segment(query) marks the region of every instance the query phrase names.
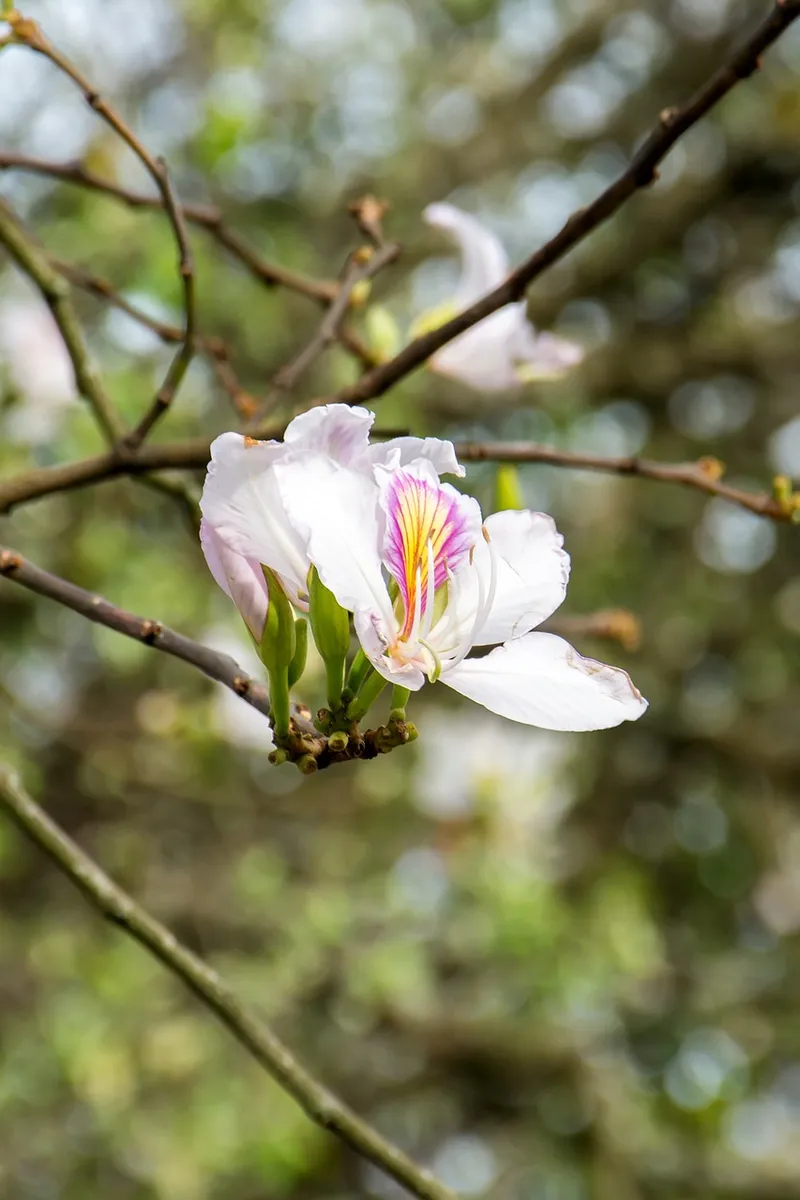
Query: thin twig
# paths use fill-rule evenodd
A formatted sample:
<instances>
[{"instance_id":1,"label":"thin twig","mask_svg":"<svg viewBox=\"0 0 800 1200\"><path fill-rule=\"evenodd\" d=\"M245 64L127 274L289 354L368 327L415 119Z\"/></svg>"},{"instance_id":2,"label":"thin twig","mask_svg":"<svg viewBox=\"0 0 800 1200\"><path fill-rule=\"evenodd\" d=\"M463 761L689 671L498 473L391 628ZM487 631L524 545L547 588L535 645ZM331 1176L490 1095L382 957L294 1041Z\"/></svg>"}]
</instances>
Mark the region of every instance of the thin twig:
<instances>
[{"instance_id":1,"label":"thin twig","mask_svg":"<svg viewBox=\"0 0 800 1200\"><path fill-rule=\"evenodd\" d=\"M107 280L75 264L51 257L50 264L74 286L123 312L165 342L173 344L183 342L184 332L179 326L154 317L128 300ZM230 361L230 352L224 340L217 336L206 336L194 333L194 349L206 356L222 389L228 396L238 416L245 420L251 418L256 408L254 400L242 385Z\"/></svg>"},{"instance_id":2,"label":"thin twig","mask_svg":"<svg viewBox=\"0 0 800 1200\"><path fill-rule=\"evenodd\" d=\"M164 415L174 399L193 358L195 347L196 309L195 292L194 263L185 223L171 183L165 160L159 157L155 163L163 175L165 207L174 229L179 251L179 274L182 282L184 301L184 324L181 344L151 405L138 424L124 439L125 448L130 451L137 451L159 419Z\"/></svg>"},{"instance_id":3,"label":"thin twig","mask_svg":"<svg viewBox=\"0 0 800 1200\"><path fill-rule=\"evenodd\" d=\"M634 651L640 646L642 633L640 620L635 614L625 609L609 609L583 615L565 615L559 614L546 620L539 628L569 638L578 638L589 637L618 642L625 650Z\"/></svg>"},{"instance_id":4,"label":"thin twig","mask_svg":"<svg viewBox=\"0 0 800 1200\"><path fill-rule=\"evenodd\" d=\"M339 391L335 399L348 404L361 404L383 394L447 343L505 305L521 299L531 283L619 210L635 192L648 186L657 178L657 166L680 137L731 91L739 81L748 77L759 68L762 55L800 14L800 0L777 0L772 11L728 63L721 67L685 106L664 109L658 123L633 156L627 169L587 207L577 210L555 236L511 273L503 283L447 322L409 343L395 357L367 372L355 383Z\"/></svg>"},{"instance_id":5,"label":"thin twig","mask_svg":"<svg viewBox=\"0 0 800 1200\"><path fill-rule=\"evenodd\" d=\"M182 212L175 195L165 161L162 157L154 157L121 116L69 59L52 44L36 22L17 13L11 13L6 18L10 26L14 43L22 45L43 56L76 84L90 108L104 120L134 153L151 177L159 193L175 241L184 305L184 337L182 346L169 368L165 379L155 398L151 408L134 431L125 435L126 449L136 449L163 412L167 409L185 375L194 352L195 305L193 260Z\"/></svg>"},{"instance_id":6,"label":"thin twig","mask_svg":"<svg viewBox=\"0 0 800 1200\"><path fill-rule=\"evenodd\" d=\"M187 203L180 206L184 220L204 229L263 285L270 287L281 286L305 296L327 306L336 298L340 286L338 282L314 279L263 259L249 243L225 224L221 211L213 206ZM60 163L14 152L0 152L0 170L18 169L75 184L116 199L130 207L163 210L163 198L137 192L101 178L78 163ZM353 330L345 326L339 330L339 341L368 370L376 366L376 356Z\"/></svg>"},{"instance_id":7,"label":"thin twig","mask_svg":"<svg viewBox=\"0 0 800 1200\"><path fill-rule=\"evenodd\" d=\"M385 243L375 250L367 249L366 255L357 251L349 257L336 297L330 303L316 331L311 339L292 360L277 372L272 382L269 395L260 413L261 418L272 410L281 398L292 391L302 376L328 347L336 341L358 285L371 279L382 269L397 259L401 249L396 243Z\"/></svg>"},{"instance_id":8,"label":"thin twig","mask_svg":"<svg viewBox=\"0 0 800 1200\"><path fill-rule=\"evenodd\" d=\"M335 281L316 280L263 259L253 247L225 224L221 210L215 206L193 203L182 203L181 210L184 220L205 230L261 283L270 287L281 286L321 303L329 303L338 294L339 286ZM79 163L62 163L4 150L0 155L0 170L16 169L61 180L111 197L134 209L164 210L163 198L136 191L102 178Z\"/></svg>"},{"instance_id":9,"label":"thin twig","mask_svg":"<svg viewBox=\"0 0 800 1200\"><path fill-rule=\"evenodd\" d=\"M258 1016L244 1005L224 979L185 946L116 883L44 811L24 789L16 775L6 767L0 770L0 803L23 832L35 842L104 918L115 924L172 972L285 1090L290 1093L313 1122L327 1130L356 1152L421 1200L454 1200L453 1193L386 1139L315 1078Z\"/></svg>"},{"instance_id":10,"label":"thin twig","mask_svg":"<svg viewBox=\"0 0 800 1200\"><path fill-rule=\"evenodd\" d=\"M5 202L0 199L0 241L21 270L32 280L50 309L72 364L77 392L89 406L106 440L113 445L125 432L123 423L112 402L92 361L70 298L70 289L64 278L52 267L47 258L24 231L15 215Z\"/></svg>"},{"instance_id":11,"label":"thin twig","mask_svg":"<svg viewBox=\"0 0 800 1200\"><path fill-rule=\"evenodd\" d=\"M12 550L0 547L0 575L21 585L29 590L62 604L89 620L184 661L214 680L223 684L268 718L270 714L268 694L264 687L241 670L233 659L201 645L168 628L158 621L133 614L114 605L109 601L37 567Z\"/></svg>"},{"instance_id":12,"label":"thin twig","mask_svg":"<svg viewBox=\"0 0 800 1200\"><path fill-rule=\"evenodd\" d=\"M463 462L544 463L563 468L592 470L653 480L682 486L724 499L760 516L780 522L792 522L800 507L800 494L790 494L780 497L764 492L751 492L722 482L723 465L717 459L705 458L694 462L669 464L639 457L611 457L562 450L532 442L455 442L456 455ZM208 464L210 439L200 438L183 442L142 447L136 456L128 458L111 453L57 466L36 468L0 483L0 514L6 513L16 506L44 496L95 484L120 476L166 469L203 470ZM273 429L261 431L263 437L280 437L284 426L278 425Z\"/></svg>"},{"instance_id":13,"label":"thin twig","mask_svg":"<svg viewBox=\"0 0 800 1200\"><path fill-rule=\"evenodd\" d=\"M12 549L0 547L0 576L61 604L93 622L107 627L143 644L182 660L231 690L269 719L270 711L268 695L264 687L241 670L232 658L214 651L166 627L159 621L133 614L114 605L105 598L77 586L32 564ZM330 746L328 737L314 727L309 710L303 704L293 704L290 737L282 748L285 760L296 763L304 775L338 764L358 760L371 760L411 740L410 727L399 721L363 731L353 726L343 745L341 737Z\"/></svg>"}]
</instances>

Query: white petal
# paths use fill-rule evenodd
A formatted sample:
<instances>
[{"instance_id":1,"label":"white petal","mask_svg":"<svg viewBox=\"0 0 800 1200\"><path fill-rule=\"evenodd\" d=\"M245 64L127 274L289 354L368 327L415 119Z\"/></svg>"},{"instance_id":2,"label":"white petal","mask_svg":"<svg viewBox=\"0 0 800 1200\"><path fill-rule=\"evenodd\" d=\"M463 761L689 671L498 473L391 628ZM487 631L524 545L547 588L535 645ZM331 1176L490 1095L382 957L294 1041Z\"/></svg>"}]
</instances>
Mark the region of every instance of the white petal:
<instances>
[{"instance_id":1,"label":"white petal","mask_svg":"<svg viewBox=\"0 0 800 1200\"><path fill-rule=\"evenodd\" d=\"M369 443L369 433L376 415L361 407L351 407L340 403L314 407L294 418L287 427L284 436L284 443L296 451L305 451L326 455L343 464L348 464L367 450Z\"/></svg>"},{"instance_id":2,"label":"white petal","mask_svg":"<svg viewBox=\"0 0 800 1200\"><path fill-rule=\"evenodd\" d=\"M283 506L274 473L275 464L288 453L283 445L276 442L255 442L235 433L226 433L217 438L211 445L211 457L200 503L201 511L219 537L236 553L264 564L280 574L292 592L305 591L309 564L303 540L293 529Z\"/></svg>"},{"instance_id":3,"label":"white petal","mask_svg":"<svg viewBox=\"0 0 800 1200\"><path fill-rule=\"evenodd\" d=\"M523 309L518 303L506 306L483 320L444 346L429 359L428 367L435 372L461 381L480 391L501 391L519 387L521 382L517 372L516 363L512 348L519 335L520 322L526 320Z\"/></svg>"},{"instance_id":4,"label":"white petal","mask_svg":"<svg viewBox=\"0 0 800 1200\"><path fill-rule=\"evenodd\" d=\"M365 653L377 671L389 682L416 691L420 689L426 681L426 677L420 668L410 663L398 664L385 655L385 639L388 633L379 617L362 610L354 613L354 625L356 634Z\"/></svg>"},{"instance_id":5,"label":"white petal","mask_svg":"<svg viewBox=\"0 0 800 1200\"><path fill-rule=\"evenodd\" d=\"M235 604L256 641L261 641L267 613L268 599L268 588L260 563L242 556L231 550L219 537L207 519L203 518L200 525L200 542L208 566L216 582Z\"/></svg>"},{"instance_id":6,"label":"white petal","mask_svg":"<svg viewBox=\"0 0 800 1200\"><path fill-rule=\"evenodd\" d=\"M508 259L502 244L495 234L474 217L447 203L430 204L424 211L423 218L427 223L448 233L458 244L462 258L462 274L454 300L457 308L464 308L503 282L509 270Z\"/></svg>"},{"instance_id":7,"label":"white petal","mask_svg":"<svg viewBox=\"0 0 800 1200\"><path fill-rule=\"evenodd\" d=\"M583 657L561 638L547 633L530 633L493 650L483 658L466 660L442 675L442 682L490 710L511 720L552 730L584 731L614 727L626 720L637 720L647 708L647 703L624 671Z\"/></svg>"},{"instance_id":8,"label":"white petal","mask_svg":"<svg viewBox=\"0 0 800 1200\"><path fill-rule=\"evenodd\" d=\"M475 632L475 645L487 645L506 641L529 632L554 612L564 600L570 571L570 557L563 549L563 539L549 515L525 510L499 512L488 517L485 524L491 545L482 541L476 548L476 556L486 559L493 553L497 573L494 601L485 623Z\"/></svg>"},{"instance_id":9,"label":"white petal","mask_svg":"<svg viewBox=\"0 0 800 1200\"><path fill-rule=\"evenodd\" d=\"M391 604L381 570L378 488L371 476L342 466L322 455L297 455L275 466L275 474L288 518L303 540L309 560L316 566L322 581L341 605L350 611L382 614L391 620Z\"/></svg>"},{"instance_id":10,"label":"white petal","mask_svg":"<svg viewBox=\"0 0 800 1200\"><path fill-rule=\"evenodd\" d=\"M451 474L461 477L465 476L465 470L457 460L455 449L452 442L435 438L421 438L406 436L389 439L385 442L371 445L368 451L368 458L372 465L381 465L394 467L407 465L415 460L424 459L430 462L437 474Z\"/></svg>"},{"instance_id":11,"label":"white petal","mask_svg":"<svg viewBox=\"0 0 800 1200\"><path fill-rule=\"evenodd\" d=\"M520 326L511 348L518 379L523 382L560 378L583 361L585 354L584 347L550 333L536 333L533 327L526 319L524 327Z\"/></svg>"}]
</instances>

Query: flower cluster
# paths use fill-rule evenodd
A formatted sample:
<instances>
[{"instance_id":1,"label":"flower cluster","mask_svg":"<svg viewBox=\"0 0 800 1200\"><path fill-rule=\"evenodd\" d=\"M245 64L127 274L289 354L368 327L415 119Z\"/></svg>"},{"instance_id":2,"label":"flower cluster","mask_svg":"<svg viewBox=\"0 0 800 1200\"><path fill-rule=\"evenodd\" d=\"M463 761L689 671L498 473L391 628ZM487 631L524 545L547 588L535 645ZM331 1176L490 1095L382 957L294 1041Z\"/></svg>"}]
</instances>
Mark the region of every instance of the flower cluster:
<instances>
[{"instance_id":1,"label":"flower cluster","mask_svg":"<svg viewBox=\"0 0 800 1200\"><path fill-rule=\"evenodd\" d=\"M502 511L483 520L477 501L440 480L440 474L464 475L450 441L402 437L375 444L368 439L374 415L363 409L331 404L300 415L287 426L283 442L258 441L230 432L215 439L202 498L201 542L211 573L238 608L269 672L276 741L288 738L290 727L288 691L301 675L305 660L305 613L328 674L328 730L345 731L364 715L387 682L395 685L394 709L403 709L409 693L437 680L505 718L548 729L582 731L609 727L640 717L647 704L624 671L583 657L557 635L534 631L564 600L571 564L551 517L531 511ZM351 619L360 648L347 670ZM496 647L474 656L474 648Z\"/></svg>"}]
</instances>

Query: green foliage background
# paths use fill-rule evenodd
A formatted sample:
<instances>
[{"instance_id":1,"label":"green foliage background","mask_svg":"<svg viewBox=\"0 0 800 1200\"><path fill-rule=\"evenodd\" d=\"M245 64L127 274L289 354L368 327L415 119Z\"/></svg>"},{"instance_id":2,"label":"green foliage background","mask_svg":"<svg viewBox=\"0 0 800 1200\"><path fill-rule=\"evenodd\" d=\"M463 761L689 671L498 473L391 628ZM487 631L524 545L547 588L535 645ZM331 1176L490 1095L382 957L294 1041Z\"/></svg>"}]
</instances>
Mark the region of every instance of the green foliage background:
<instances>
[{"instance_id":1,"label":"green foliage background","mask_svg":"<svg viewBox=\"0 0 800 1200\"><path fill-rule=\"evenodd\" d=\"M636 656L592 642L578 648L626 665L652 704L638 725L581 737L547 735L502 723L432 687L410 709L423 734L416 746L369 765L327 772L309 781L266 763L264 721L186 668L6 584L0 586L2 757L19 765L41 801L122 883L222 971L334 1089L456 1189L506 1200L718 1200L796 1196L800 1180L799 742L800 580L796 532L669 486L534 467L521 472L528 503L554 513L574 560L568 612L623 605L641 615L645 639ZM763 5L721 0L145 0L32 1L26 8L110 95L154 151L166 153L183 198L213 201L268 257L319 277L334 277L357 240L345 204L368 189L392 201L386 230L405 244L403 257L372 289L403 332L419 307L443 299L456 268L447 248L419 219L425 203L448 197L494 224L520 259L611 178L658 113L700 84ZM799 475L800 29L793 30L744 85L673 151L658 182L534 287L532 318L591 347L585 366L563 383L530 387L516 398L484 397L420 371L379 402L380 422L432 433L536 438L567 447L681 460L711 453L728 462L731 480L762 487L776 469ZM0 823L0 1195L28 1200L242 1200L396 1195L396 1190L316 1128L153 962L97 918L38 854ZM198 638L248 653L236 616L214 585L178 506L134 481L120 481L29 505L0 522L1 539L54 571ZM180 314L172 247L164 219L28 175L5 174L1 187L52 252L93 269L158 314ZM0 455L2 474L91 453L100 443L84 409L63 400L57 353L36 299L5 264L0 279L0 337L4 376ZM258 286L199 232L194 234L203 329L227 338L244 383L256 395L320 320L311 300ZM0 54L0 125L5 146L62 159L84 155L97 171L139 186L137 166L48 64L12 48ZM80 309L113 397L131 421L146 408L170 352L119 315L82 296ZM198 361L157 437L172 439L230 428L232 415L205 364ZM320 363L295 399L326 393L355 377L354 363L339 349ZM491 506L493 468L471 469L467 484ZM315 672L305 698L319 704L323 678Z\"/></svg>"}]
</instances>

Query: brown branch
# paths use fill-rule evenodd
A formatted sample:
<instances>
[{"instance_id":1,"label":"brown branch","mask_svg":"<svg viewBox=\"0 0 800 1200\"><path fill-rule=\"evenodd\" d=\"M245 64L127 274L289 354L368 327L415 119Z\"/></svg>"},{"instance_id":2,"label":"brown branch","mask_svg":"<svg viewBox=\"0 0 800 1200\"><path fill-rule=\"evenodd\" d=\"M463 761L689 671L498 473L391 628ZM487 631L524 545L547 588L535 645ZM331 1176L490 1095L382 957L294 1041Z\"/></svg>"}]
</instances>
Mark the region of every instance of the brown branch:
<instances>
[{"instance_id":1,"label":"brown branch","mask_svg":"<svg viewBox=\"0 0 800 1200\"><path fill-rule=\"evenodd\" d=\"M800 507L800 493L790 493L779 496L737 488L721 481L723 466L718 460L706 458L684 464L668 464L637 457L610 457L562 450L530 442L457 442L454 449L461 462L543 463L559 467L607 472L679 485L724 499L758 515L780 522L793 522ZM0 514L6 513L16 506L44 496L95 484L124 475L137 475L162 469L203 470L208 464L210 440L200 438L184 442L143 447L135 457L124 457L113 452L58 466L37 468L0 483ZM283 426L261 431L263 437L281 437Z\"/></svg>"},{"instance_id":2,"label":"brown branch","mask_svg":"<svg viewBox=\"0 0 800 1200\"><path fill-rule=\"evenodd\" d=\"M244 1005L226 981L107 876L100 866L65 833L24 790L17 776L7 768L0 768L0 803L19 828L39 846L100 914L140 944L180 980L218 1021L234 1036L255 1061L293 1097L313 1122L332 1133L361 1157L370 1162L421 1200L455 1200L454 1194L354 1112L301 1065L287 1047L255 1013Z\"/></svg>"},{"instance_id":3,"label":"brown branch","mask_svg":"<svg viewBox=\"0 0 800 1200\"><path fill-rule=\"evenodd\" d=\"M268 718L270 711L267 691L261 684L247 676L229 656L218 653L166 627L159 621L138 616L116 606L106 599L45 571L24 559L12 549L0 548L0 575L21 585L31 591L60 603L93 622L107 627L132 639L187 662L210 678L225 685Z\"/></svg>"},{"instance_id":4,"label":"brown branch","mask_svg":"<svg viewBox=\"0 0 800 1200\"><path fill-rule=\"evenodd\" d=\"M758 515L782 522L792 522L800 508L800 494L791 494L780 499L766 492L756 493L728 485L720 480L725 467L718 459L707 457L688 463L668 464L633 456L609 457L588 453L567 451L529 442L489 442L485 443L456 443L456 453L462 462L494 461L510 463L542 463L575 469L583 469L630 476L685 486L729 501Z\"/></svg>"},{"instance_id":5,"label":"brown branch","mask_svg":"<svg viewBox=\"0 0 800 1200\"><path fill-rule=\"evenodd\" d=\"M178 326L154 317L129 301L107 280L75 264L51 257L50 264L73 285L124 313L139 324L150 330L164 342L173 344L183 342L185 332ZM224 340L217 336L204 336L195 332L194 339L195 351L202 353L206 356L222 389L228 396L238 416L245 420L251 418L255 411L255 401L242 385L231 363L229 350Z\"/></svg>"},{"instance_id":6,"label":"brown branch","mask_svg":"<svg viewBox=\"0 0 800 1200\"><path fill-rule=\"evenodd\" d=\"M133 614L116 606L106 599L39 568L11 549L0 547L0 576L19 584L28 590L64 605L92 622L100 624L143 644L182 660L231 690L269 719L271 715L268 694L264 687L241 670L232 658L214 651L166 627L159 621ZM362 733L354 722L346 736L333 734L331 740L314 727L309 709L295 703L292 707L292 727L288 742L277 751L276 762L292 761L306 775L339 763L373 759L417 737L413 727L397 720Z\"/></svg>"},{"instance_id":7,"label":"brown branch","mask_svg":"<svg viewBox=\"0 0 800 1200\"><path fill-rule=\"evenodd\" d=\"M184 220L205 230L258 280L269 287L282 286L322 303L329 303L338 293L338 284L334 282L315 280L263 259L253 247L225 224L221 210L214 206L192 203L183 203L180 208ZM102 178L78 163L60 163L10 151L5 151L0 154L0 170L16 169L49 177L107 195L134 209L164 210L163 198L136 191Z\"/></svg>"},{"instance_id":8,"label":"brown branch","mask_svg":"<svg viewBox=\"0 0 800 1200\"><path fill-rule=\"evenodd\" d=\"M89 354L80 325L71 302L69 286L23 229L16 216L4 201L0 200L0 241L17 265L34 283L51 311L70 359L78 393L86 401L106 439L113 445L124 433L124 426Z\"/></svg>"},{"instance_id":9,"label":"brown branch","mask_svg":"<svg viewBox=\"0 0 800 1200\"><path fill-rule=\"evenodd\" d=\"M184 338L150 409L136 428L124 437L125 447L130 450L137 449L160 416L169 406L185 375L194 352L195 305L193 260L183 216L175 195L164 158L153 156L117 111L104 98L69 59L52 44L36 22L12 10L5 18L11 28L12 41L27 48L44 57L76 84L90 108L100 116L131 150L151 177L159 193L177 247L178 267L184 301Z\"/></svg>"},{"instance_id":10,"label":"brown branch","mask_svg":"<svg viewBox=\"0 0 800 1200\"><path fill-rule=\"evenodd\" d=\"M281 286L328 306L336 297L341 286L335 281L316 280L265 260L243 238L224 223L221 211L215 207L197 204L183 204L180 209L184 220L204 229L261 283L269 287ZM116 199L130 207L163 211L162 198L137 192L101 178L77 163L64 164L13 152L0 152L0 170L18 169L75 184ZM343 326L338 335L342 345L368 369L376 366L376 357L352 329Z\"/></svg>"},{"instance_id":11,"label":"brown branch","mask_svg":"<svg viewBox=\"0 0 800 1200\"><path fill-rule=\"evenodd\" d=\"M182 284L184 300L184 324L180 346L150 407L134 430L124 437L124 447L132 452L139 448L154 426L169 408L190 366L195 350L196 305L195 292L194 262L185 223L163 158L159 157L155 163L163 175L165 208L174 230L179 252L178 268Z\"/></svg>"},{"instance_id":12,"label":"brown branch","mask_svg":"<svg viewBox=\"0 0 800 1200\"><path fill-rule=\"evenodd\" d=\"M634 154L627 169L587 207L577 210L555 236L512 272L502 284L447 322L409 343L395 357L364 374L358 381L337 393L336 400L350 404L361 404L382 395L443 346L500 308L523 297L530 284L618 211L637 190L645 188L657 178L657 166L682 135L704 116L742 80L748 77L759 68L763 54L800 14L800 0L776 0L772 11L744 44L683 107L666 108L661 114L658 123Z\"/></svg>"},{"instance_id":13,"label":"brown branch","mask_svg":"<svg viewBox=\"0 0 800 1200\"><path fill-rule=\"evenodd\" d=\"M551 632L570 639L588 637L618 642L625 650L634 651L640 646L642 633L641 624L638 617L633 613L624 609L601 610L587 615L565 615L559 614L546 620L540 627L543 631Z\"/></svg>"},{"instance_id":14,"label":"brown branch","mask_svg":"<svg viewBox=\"0 0 800 1200\"><path fill-rule=\"evenodd\" d=\"M365 248L365 252L357 251L349 257L336 297L331 301L313 337L288 364L284 365L276 374L272 382L269 395L262 409L261 417L272 410L280 399L294 388L302 376L325 350L339 338L341 327L353 300L355 290L359 284L369 281L386 266L395 261L401 251L397 243L384 243L375 249Z\"/></svg>"}]
</instances>

